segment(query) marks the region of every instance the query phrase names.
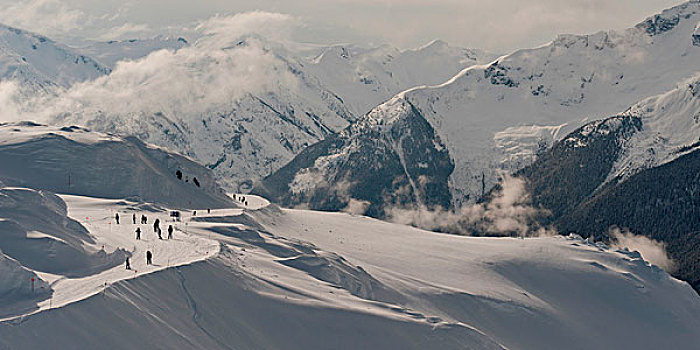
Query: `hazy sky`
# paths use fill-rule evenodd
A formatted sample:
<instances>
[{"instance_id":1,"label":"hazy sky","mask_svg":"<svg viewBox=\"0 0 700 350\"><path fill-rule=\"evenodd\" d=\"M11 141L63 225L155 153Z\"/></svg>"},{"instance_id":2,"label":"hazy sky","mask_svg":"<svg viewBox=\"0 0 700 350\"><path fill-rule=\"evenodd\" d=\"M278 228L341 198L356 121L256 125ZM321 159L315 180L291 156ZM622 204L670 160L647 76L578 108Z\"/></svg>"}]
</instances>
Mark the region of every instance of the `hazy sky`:
<instances>
[{"instance_id":1,"label":"hazy sky","mask_svg":"<svg viewBox=\"0 0 700 350\"><path fill-rule=\"evenodd\" d=\"M195 1L173 0L143 0L139 1L111 0L0 0L0 22L59 38L68 35L101 39L118 39L148 36L158 33L178 33L185 27L193 28L197 22L218 14L231 14L256 10L285 13L293 16L297 21L292 35L296 40L321 43L338 42L378 43L385 42L404 48L419 46L433 39L441 39L460 46L502 50L535 46L553 39L557 33L590 33L606 29L620 29L632 26L643 19L663 9L684 2L677 0L419 0L200 0Z\"/></svg>"}]
</instances>

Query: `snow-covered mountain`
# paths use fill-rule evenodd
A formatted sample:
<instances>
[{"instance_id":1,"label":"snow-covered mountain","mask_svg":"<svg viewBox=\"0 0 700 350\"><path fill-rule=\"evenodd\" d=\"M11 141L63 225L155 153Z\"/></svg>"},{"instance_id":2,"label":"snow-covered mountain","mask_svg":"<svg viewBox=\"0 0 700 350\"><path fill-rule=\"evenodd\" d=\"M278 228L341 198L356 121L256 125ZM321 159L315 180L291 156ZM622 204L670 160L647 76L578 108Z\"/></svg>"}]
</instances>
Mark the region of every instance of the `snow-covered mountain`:
<instances>
[{"instance_id":1,"label":"snow-covered mountain","mask_svg":"<svg viewBox=\"0 0 700 350\"><path fill-rule=\"evenodd\" d=\"M256 181L280 168L306 147L341 130L376 103L425 79L425 83L442 82L464 67L480 62L479 51L452 48L439 41L417 50L402 51L385 47L369 50L329 47L319 56L310 59L279 44L254 35L230 38L225 32L201 36L195 43L180 48L156 51L141 59L118 64L110 75L68 90L57 98L40 103L51 106L50 119L59 124L79 124L97 130L137 136L143 140L181 152L214 169L221 184L230 189L246 191ZM97 47L92 54L101 57Z\"/></svg>"},{"instance_id":2,"label":"snow-covered mountain","mask_svg":"<svg viewBox=\"0 0 700 350\"><path fill-rule=\"evenodd\" d=\"M245 188L255 180L275 170L304 148L347 126L355 117L344 105L341 98L321 85L317 78L305 74L303 62L278 45L255 36L219 43L216 38L206 37L178 50L159 50L142 59L120 63L110 75L68 91L54 103L56 120L62 124L80 124L99 131L112 131L125 135L133 135L143 140L181 152L214 169L221 184L231 189ZM105 94L98 99L95 94Z\"/></svg>"},{"instance_id":3,"label":"snow-covered mountain","mask_svg":"<svg viewBox=\"0 0 700 350\"><path fill-rule=\"evenodd\" d=\"M520 50L496 60L491 64L467 68L446 83L436 86L415 88L401 93L364 116L353 126L339 136L342 142L331 147L323 143L314 146L260 186L260 192L288 204L305 203L313 208L336 209L348 204L348 192L379 207L398 203L396 197L407 193L415 199L412 204L417 206L450 203L454 205L479 199L497 183L502 170L514 171L526 165L587 118L597 119L618 113L644 98L670 91L681 81L695 75L700 67L700 51L695 44L695 35L700 16L700 1L690 1L651 17L628 30L603 32L590 35L561 35L549 44L534 49ZM379 184L369 180L371 172L354 171L357 156L374 169L391 169L393 178ZM314 202L315 192L328 193L326 184L337 184L341 179L343 195ZM303 182L309 174L317 174L315 181ZM356 146L369 143L377 144L375 149ZM446 153L447 157L433 157L430 153ZM427 138L433 141L414 142L415 138ZM378 198L386 198L383 204L372 202ZM408 124L417 126L415 131L404 127ZM449 193L433 190L449 187Z\"/></svg>"},{"instance_id":4,"label":"snow-covered mountain","mask_svg":"<svg viewBox=\"0 0 700 350\"><path fill-rule=\"evenodd\" d=\"M91 80L109 73L110 69L86 55L78 53L77 51L55 42L43 36L24 31L16 28L0 25L0 81L14 80L18 81L22 88L30 91L50 89L57 86L67 87L77 82Z\"/></svg>"},{"instance_id":5,"label":"snow-covered mountain","mask_svg":"<svg viewBox=\"0 0 700 350\"><path fill-rule=\"evenodd\" d=\"M700 257L697 251L700 223L695 219L700 211L700 203L697 199L700 160L700 77L696 76L664 94L643 100L619 115L586 124L565 137L531 166L525 168L519 174L525 179L534 205L548 209L552 216L545 218L563 232L577 232L585 236L608 237L610 227L617 226L665 243L670 254L678 263L676 275L700 290Z\"/></svg>"}]
</instances>

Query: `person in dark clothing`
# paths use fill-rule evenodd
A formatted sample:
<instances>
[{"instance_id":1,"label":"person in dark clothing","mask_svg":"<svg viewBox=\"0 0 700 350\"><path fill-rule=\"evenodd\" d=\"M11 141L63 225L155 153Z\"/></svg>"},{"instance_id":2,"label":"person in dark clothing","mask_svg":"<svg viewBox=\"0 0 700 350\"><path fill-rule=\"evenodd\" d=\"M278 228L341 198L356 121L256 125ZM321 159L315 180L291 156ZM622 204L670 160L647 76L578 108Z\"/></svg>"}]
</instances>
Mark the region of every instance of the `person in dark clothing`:
<instances>
[{"instance_id":1,"label":"person in dark clothing","mask_svg":"<svg viewBox=\"0 0 700 350\"><path fill-rule=\"evenodd\" d=\"M193 211L193 216L196 216L196 211Z\"/></svg>"},{"instance_id":2,"label":"person in dark clothing","mask_svg":"<svg viewBox=\"0 0 700 350\"><path fill-rule=\"evenodd\" d=\"M147 265L152 265L152 254L150 250L146 252L146 255Z\"/></svg>"},{"instance_id":3,"label":"person in dark clothing","mask_svg":"<svg viewBox=\"0 0 700 350\"><path fill-rule=\"evenodd\" d=\"M140 227L137 227L136 232L135 230L136 234L136 240L140 240L141 238L141 231Z\"/></svg>"},{"instance_id":4,"label":"person in dark clothing","mask_svg":"<svg viewBox=\"0 0 700 350\"><path fill-rule=\"evenodd\" d=\"M211 213L211 209L209 207L207 210L207 214L210 214Z\"/></svg>"},{"instance_id":5,"label":"person in dark clothing","mask_svg":"<svg viewBox=\"0 0 700 350\"><path fill-rule=\"evenodd\" d=\"M156 232L159 240L160 239L162 240L161 230L160 227L157 227Z\"/></svg>"},{"instance_id":6,"label":"person in dark clothing","mask_svg":"<svg viewBox=\"0 0 700 350\"><path fill-rule=\"evenodd\" d=\"M158 218L154 221L154 232L157 232L159 228L159 224L160 222Z\"/></svg>"},{"instance_id":7,"label":"person in dark clothing","mask_svg":"<svg viewBox=\"0 0 700 350\"><path fill-rule=\"evenodd\" d=\"M115 213L115 218L116 224L119 224L119 214L117 213Z\"/></svg>"},{"instance_id":8,"label":"person in dark clothing","mask_svg":"<svg viewBox=\"0 0 700 350\"><path fill-rule=\"evenodd\" d=\"M126 270L131 270L130 262L130 258L126 256L125 265Z\"/></svg>"},{"instance_id":9,"label":"person in dark clothing","mask_svg":"<svg viewBox=\"0 0 700 350\"><path fill-rule=\"evenodd\" d=\"M168 237L166 238L171 239L172 239L172 235L173 231L174 230L172 225L169 225L168 230Z\"/></svg>"},{"instance_id":10,"label":"person in dark clothing","mask_svg":"<svg viewBox=\"0 0 700 350\"><path fill-rule=\"evenodd\" d=\"M132 216L133 224L134 224L138 223L136 221L136 215L134 212Z\"/></svg>"},{"instance_id":11,"label":"person in dark clothing","mask_svg":"<svg viewBox=\"0 0 700 350\"><path fill-rule=\"evenodd\" d=\"M143 224L147 224L147 217L144 215L142 215L141 219L141 223Z\"/></svg>"}]
</instances>

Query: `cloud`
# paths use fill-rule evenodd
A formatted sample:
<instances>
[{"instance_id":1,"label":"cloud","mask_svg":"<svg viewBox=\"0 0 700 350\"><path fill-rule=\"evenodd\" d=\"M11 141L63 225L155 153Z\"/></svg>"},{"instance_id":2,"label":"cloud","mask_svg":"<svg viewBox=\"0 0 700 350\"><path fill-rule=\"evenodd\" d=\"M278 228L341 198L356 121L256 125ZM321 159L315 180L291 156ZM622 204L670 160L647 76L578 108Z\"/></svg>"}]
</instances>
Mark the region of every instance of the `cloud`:
<instances>
[{"instance_id":1,"label":"cloud","mask_svg":"<svg viewBox=\"0 0 700 350\"><path fill-rule=\"evenodd\" d=\"M176 50L158 50L139 60L118 62L111 74L94 80L76 84L67 89L58 89L49 94L24 99L23 113L13 119L28 119L47 122L84 124L88 121L98 119L109 121L123 133L137 134L140 119L157 114L169 119L183 121L185 125L211 110L228 109L245 96L278 90L293 91L297 88L297 79L289 70L286 63L276 57L268 47L268 42L256 37L250 38L245 36L259 31L266 34L271 28L282 30L290 18L262 12L225 16L217 16L200 24L201 38L192 45Z\"/></svg>"},{"instance_id":2,"label":"cloud","mask_svg":"<svg viewBox=\"0 0 700 350\"><path fill-rule=\"evenodd\" d=\"M43 33L62 32L67 32L75 29L79 27L81 22L86 16L84 12L80 10L70 8L64 3L59 0L33 0L29 1L20 1L9 4L5 4L0 12L0 22L9 25L24 28Z\"/></svg>"},{"instance_id":3,"label":"cloud","mask_svg":"<svg viewBox=\"0 0 700 350\"><path fill-rule=\"evenodd\" d=\"M148 25L144 24L136 24L127 22L119 26L112 28L104 33L97 38L105 41L123 39L129 37L138 36L145 33L151 33L152 29Z\"/></svg>"},{"instance_id":4,"label":"cloud","mask_svg":"<svg viewBox=\"0 0 700 350\"><path fill-rule=\"evenodd\" d=\"M6 80L4 81L0 81L0 107L0 121L17 120L22 114L20 111L20 104L17 99L20 97L19 85L16 81Z\"/></svg>"},{"instance_id":5,"label":"cloud","mask_svg":"<svg viewBox=\"0 0 700 350\"><path fill-rule=\"evenodd\" d=\"M48 36L53 39L71 41L76 38L94 40L112 40L152 35L154 32L147 23L134 23L127 20L129 10L134 6L133 2L121 2L116 6L109 6L102 9L105 13L101 15L89 10L92 6L82 6L86 9L70 6L68 2L60 0L24 0L16 1L0 0L0 23Z\"/></svg>"},{"instance_id":6,"label":"cloud","mask_svg":"<svg viewBox=\"0 0 700 350\"><path fill-rule=\"evenodd\" d=\"M535 236L550 235L554 233L546 228L539 225L536 219L541 216L548 215L546 211L535 208L529 205L529 198L522 179L503 174L500 190L496 191L495 195L489 202L481 204L467 205L455 210L444 210L439 208L431 210L423 206L416 208L401 208L391 207L385 209L390 221L397 223L412 225L425 229L472 235L504 235Z\"/></svg>"},{"instance_id":7,"label":"cloud","mask_svg":"<svg viewBox=\"0 0 700 350\"><path fill-rule=\"evenodd\" d=\"M532 1L510 0L493 1L473 0L358 0L296 1L260 0L253 2L245 0L216 1L206 0L194 2L172 1L167 3L167 10L159 1L107 0L87 2L68 1L72 4L81 4L81 9L72 9L60 0L0 0L0 21L12 22L17 26L51 36L75 26L86 27L84 31L71 33L88 38L99 38L109 32L104 29L117 28L126 22L146 25L159 31L172 27L182 27L218 13L246 12L257 10L286 13L301 18L314 29L298 31L300 41L332 43L358 41L362 43L386 41L402 47L416 47L434 39L442 39L456 45L499 50L504 52L512 49L536 46L553 39L560 33L586 34L608 29L622 29L630 27L664 8L679 4L682 0L591 0L587 1L565 0L540 0Z\"/></svg>"},{"instance_id":8,"label":"cloud","mask_svg":"<svg viewBox=\"0 0 700 350\"><path fill-rule=\"evenodd\" d=\"M371 202L358 200L353 198L350 198L346 207L341 211L348 213L352 215L364 215L369 207Z\"/></svg>"},{"instance_id":9,"label":"cloud","mask_svg":"<svg viewBox=\"0 0 700 350\"><path fill-rule=\"evenodd\" d=\"M226 39L244 37L254 34L276 42L284 42L289 40L293 27L297 24L292 16L286 14L257 11L242 13L229 16L216 15L200 23L195 29L205 35L202 41L215 47L224 47L230 44Z\"/></svg>"},{"instance_id":10,"label":"cloud","mask_svg":"<svg viewBox=\"0 0 700 350\"><path fill-rule=\"evenodd\" d=\"M665 243L654 240L644 236L634 234L626 229L620 229L615 227L610 230L609 234L611 238L613 248L630 250L639 252L642 258L650 263L660 267L669 273L675 272L677 266L674 260L670 258L667 252Z\"/></svg>"}]
</instances>

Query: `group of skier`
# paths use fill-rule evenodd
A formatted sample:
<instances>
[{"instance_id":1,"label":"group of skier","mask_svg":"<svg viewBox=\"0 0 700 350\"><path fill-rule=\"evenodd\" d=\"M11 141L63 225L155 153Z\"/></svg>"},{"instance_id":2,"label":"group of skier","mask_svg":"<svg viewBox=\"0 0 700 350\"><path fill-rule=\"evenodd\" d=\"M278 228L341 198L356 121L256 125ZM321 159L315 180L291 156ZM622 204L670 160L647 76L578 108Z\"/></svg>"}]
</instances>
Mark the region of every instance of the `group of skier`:
<instances>
[{"instance_id":1,"label":"group of skier","mask_svg":"<svg viewBox=\"0 0 700 350\"><path fill-rule=\"evenodd\" d=\"M246 206L248 205L248 203L245 197L246 196L242 196L234 195L233 198Z\"/></svg>"},{"instance_id":2,"label":"group of skier","mask_svg":"<svg viewBox=\"0 0 700 350\"><path fill-rule=\"evenodd\" d=\"M160 227L160 219L156 218L153 225L154 231L157 235L158 239L163 240L162 231ZM146 261L147 265L152 265L153 254L149 249L146 253ZM168 231L167 239L172 239L174 230L173 225L168 225L167 233ZM141 228L137 227L135 231L136 236L136 240L141 240ZM130 258L126 257L125 266L127 270L131 270ZM146 215L142 215L140 222L142 224L147 224L148 220ZM115 213L114 217L116 224L120 224L120 218L119 213ZM132 216L133 225L137 224L137 217L135 213Z\"/></svg>"}]
</instances>

